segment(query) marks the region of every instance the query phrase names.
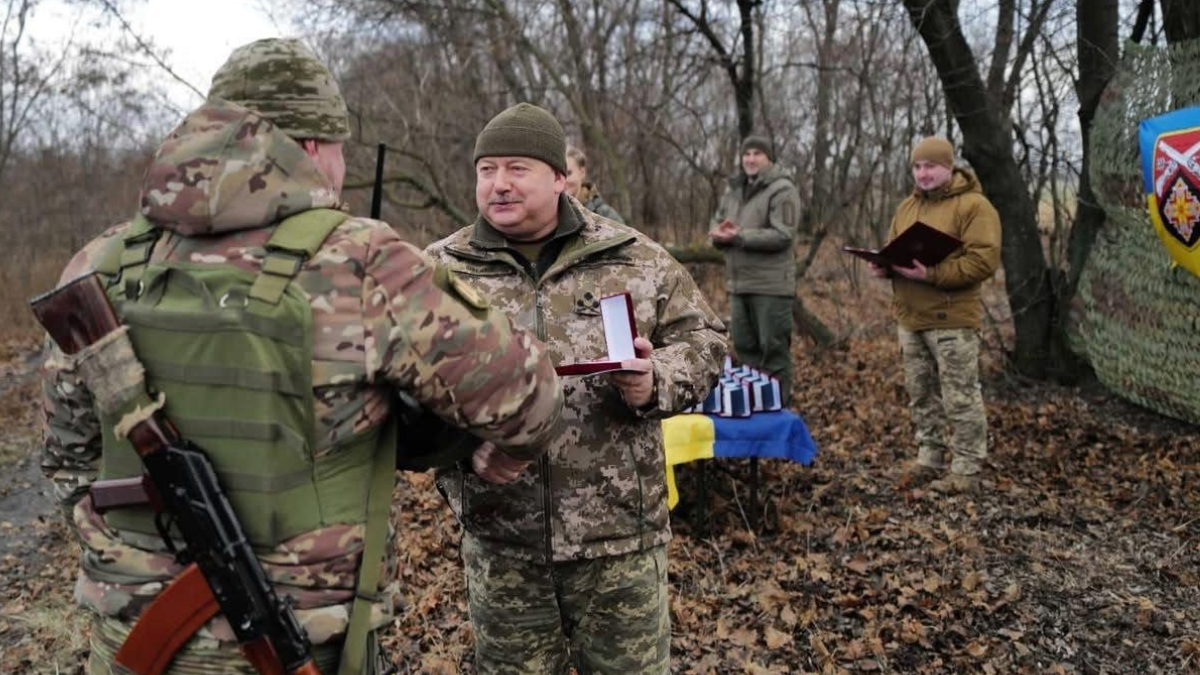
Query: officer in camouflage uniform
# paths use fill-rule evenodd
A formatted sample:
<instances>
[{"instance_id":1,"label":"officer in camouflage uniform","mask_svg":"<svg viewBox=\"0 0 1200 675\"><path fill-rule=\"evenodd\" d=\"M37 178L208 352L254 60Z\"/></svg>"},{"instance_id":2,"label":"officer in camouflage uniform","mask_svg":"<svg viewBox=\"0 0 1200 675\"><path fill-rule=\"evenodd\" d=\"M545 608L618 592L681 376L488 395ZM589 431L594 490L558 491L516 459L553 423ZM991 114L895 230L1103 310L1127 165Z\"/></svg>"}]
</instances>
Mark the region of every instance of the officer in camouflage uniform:
<instances>
[{"instance_id":1,"label":"officer in camouflage uniform","mask_svg":"<svg viewBox=\"0 0 1200 675\"><path fill-rule=\"evenodd\" d=\"M911 162L915 191L899 205L890 227L889 242L919 221L964 241L961 248L936 265L928 268L914 260L912 267L885 268L872 264L873 275L892 278L894 312L897 318L911 412L917 434L918 460L901 475L901 487L913 487L931 481L930 489L947 494L977 489L979 474L987 454L987 423L978 374L979 331L982 314L981 285L998 269L1001 245L1001 228L998 213L983 194L977 179L969 170L954 167L953 146L944 138L928 137L912 149ZM944 435L948 425L952 430L949 448ZM949 454L949 475L938 477L945 472Z\"/></svg>"},{"instance_id":2,"label":"officer in camouflage uniform","mask_svg":"<svg viewBox=\"0 0 1200 675\"><path fill-rule=\"evenodd\" d=\"M794 241L800 210L800 196L788 173L774 163L774 155L769 139L751 134L741 145L741 171L732 177L713 217L710 237L714 246L725 251L727 289L730 293L731 319L730 331L738 360L779 378L783 403L791 402L793 370L790 348L793 329L792 307L796 291Z\"/></svg>"},{"instance_id":3,"label":"officer in camouflage uniform","mask_svg":"<svg viewBox=\"0 0 1200 675\"><path fill-rule=\"evenodd\" d=\"M577 200L587 209L597 214L615 221L621 224L625 224L623 217L610 205L604 200L595 184L588 179L587 162L586 154L579 148L569 145L566 151L567 168L566 179L566 193Z\"/></svg>"},{"instance_id":4,"label":"officer in camouflage uniform","mask_svg":"<svg viewBox=\"0 0 1200 675\"><path fill-rule=\"evenodd\" d=\"M637 357L625 363L632 372L566 379L563 424L543 458L531 463L505 456L487 444L476 451L469 467L440 473L438 483L464 528L462 548L476 642L476 670L486 675L566 673L572 665L580 675L668 673L670 640L665 546L670 538L660 420L698 402L716 381L727 348L722 326L684 268L645 235L590 212L564 193L566 166L562 128L549 112L521 103L495 116L478 136L475 149L478 217L475 223L430 246L427 252L474 286L497 308L544 339L557 365L603 358L606 352L599 300L628 290L634 301Z\"/></svg>"},{"instance_id":5,"label":"officer in camouflage uniform","mask_svg":"<svg viewBox=\"0 0 1200 675\"><path fill-rule=\"evenodd\" d=\"M543 345L381 222L346 216L291 281L311 308L312 427L307 448L318 488L338 471L370 471L372 464L349 452L394 427L394 394L403 391L444 420L502 448L513 457L531 461L540 455L561 411L562 390ZM282 218L339 205L343 176L342 141L349 137L347 109L329 70L297 40L257 41L235 50L214 78L208 101L190 115L164 141L147 172L141 195L141 214L159 230L150 261L177 261L194 269L223 264L260 275L267 241ZM115 526L120 510L98 514L86 489L95 478L107 476L109 434L103 434L92 395L72 360L53 349L44 367L44 452L42 461L83 547L82 570L76 589L76 601L95 613L88 672L97 675L113 673L113 658L139 613L181 569L157 537ZM366 527L361 521L325 522L273 544L251 541L277 591L295 600L296 615L314 645L315 661L323 673L375 673L381 668L373 632L366 633L362 661L338 663L354 602ZM206 624L175 658L169 673L255 673L238 652L228 624L220 616ZM126 223L106 231L75 256L61 276L65 282L130 249L122 237L133 225ZM362 595L372 631L388 623L396 600L393 534L387 533L386 555L377 593ZM374 450L387 467L396 448L380 441ZM204 410L174 410L167 400L169 417L204 416ZM171 378L163 373L148 362L147 375ZM234 475L217 466L223 482Z\"/></svg>"}]
</instances>

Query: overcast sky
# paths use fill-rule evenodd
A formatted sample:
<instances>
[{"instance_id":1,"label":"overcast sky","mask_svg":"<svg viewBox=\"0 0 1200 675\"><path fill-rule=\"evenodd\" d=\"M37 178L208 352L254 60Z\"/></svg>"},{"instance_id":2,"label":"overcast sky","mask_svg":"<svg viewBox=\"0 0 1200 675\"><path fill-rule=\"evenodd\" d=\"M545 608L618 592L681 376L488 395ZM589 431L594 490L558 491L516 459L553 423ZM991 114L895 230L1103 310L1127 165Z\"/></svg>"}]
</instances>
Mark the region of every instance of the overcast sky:
<instances>
[{"instance_id":1,"label":"overcast sky","mask_svg":"<svg viewBox=\"0 0 1200 675\"><path fill-rule=\"evenodd\" d=\"M169 50L166 61L175 72L201 92L207 91L212 75L235 47L263 37L294 35L284 12L271 10L272 3L266 0L146 0L128 4L124 17L137 34L152 41L157 48ZM42 47L49 48L66 43L71 35L93 37L97 29L88 21L97 14L81 16L80 11L59 0L45 0L36 7L29 31ZM169 91L169 97L183 110L189 109L200 103L200 96L165 76L160 80ZM113 27L114 40L119 30L114 21Z\"/></svg>"}]
</instances>

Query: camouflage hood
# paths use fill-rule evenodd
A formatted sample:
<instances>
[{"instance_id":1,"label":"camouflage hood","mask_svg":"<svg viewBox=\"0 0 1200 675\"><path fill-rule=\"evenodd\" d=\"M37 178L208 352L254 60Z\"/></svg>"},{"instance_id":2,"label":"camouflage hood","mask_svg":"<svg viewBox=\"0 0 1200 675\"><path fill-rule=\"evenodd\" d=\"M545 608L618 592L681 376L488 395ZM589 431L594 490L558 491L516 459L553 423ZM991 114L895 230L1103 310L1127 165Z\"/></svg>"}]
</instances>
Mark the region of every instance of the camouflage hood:
<instances>
[{"instance_id":1,"label":"camouflage hood","mask_svg":"<svg viewBox=\"0 0 1200 675\"><path fill-rule=\"evenodd\" d=\"M323 176L301 146L257 113L229 102L211 100L189 115L162 143L147 171L141 191L141 213L157 225L186 236L214 234L263 227L291 215L316 208L337 206L339 200L329 180Z\"/></svg>"}]
</instances>

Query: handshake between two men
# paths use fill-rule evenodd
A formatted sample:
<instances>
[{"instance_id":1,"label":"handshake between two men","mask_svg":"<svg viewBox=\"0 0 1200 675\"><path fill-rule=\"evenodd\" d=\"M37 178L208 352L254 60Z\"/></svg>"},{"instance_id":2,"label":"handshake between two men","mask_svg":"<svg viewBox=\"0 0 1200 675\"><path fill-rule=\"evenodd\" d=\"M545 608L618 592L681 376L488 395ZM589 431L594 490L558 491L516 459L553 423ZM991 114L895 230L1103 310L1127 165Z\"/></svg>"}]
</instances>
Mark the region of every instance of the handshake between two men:
<instances>
[{"instance_id":1,"label":"handshake between two men","mask_svg":"<svg viewBox=\"0 0 1200 675\"><path fill-rule=\"evenodd\" d=\"M654 398L654 375L650 355L653 349L652 343L643 336L634 339L635 358L622 361L621 370L607 375L611 384L618 389L627 405L635 409L644 407L652 403ZM471 459L472 468L476 475L493 484L501 485L514 481L531 462L510 457L490 442L483 442L474 452Z\"/></svg>"}]
</instances>

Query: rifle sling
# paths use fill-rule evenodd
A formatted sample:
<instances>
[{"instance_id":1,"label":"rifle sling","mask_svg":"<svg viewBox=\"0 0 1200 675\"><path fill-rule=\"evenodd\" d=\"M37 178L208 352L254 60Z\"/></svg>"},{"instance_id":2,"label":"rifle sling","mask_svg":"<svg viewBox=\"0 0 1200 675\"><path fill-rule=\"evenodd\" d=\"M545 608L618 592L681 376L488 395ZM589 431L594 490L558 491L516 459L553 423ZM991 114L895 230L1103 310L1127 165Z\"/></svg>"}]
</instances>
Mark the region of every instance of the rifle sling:
<instances>
[{"instance_id":1,"label":"rifle sling","mask_svg":"<svg viewBox=\"0 0 1200 675\"><path fill-rule=\"evenodd\" d=\"M161 675L169 665L177 652L208 620L218 614L220 608L199 568L192 563L167 586L151 604L147 606L117 653L115 662L137 675Z\"/></svg>"},{"instance_id":2,"label":"rifle sling","mask_svg":"<svg viewBox=\"0 0 1200 675\"><path fill-rule=\"evenodd\" d=\"M367 518L364 536L364 546L359 571L357 589L351 612L337 675L357 675L368 672L366 659L375 657L366 653L370 631L371 599L377 597L379 581L384 559L392 494L395 483L395 453L398 425L394 418L388 421L377 446L372 480L369 488Z\"/></svg>"}]
</instances>

